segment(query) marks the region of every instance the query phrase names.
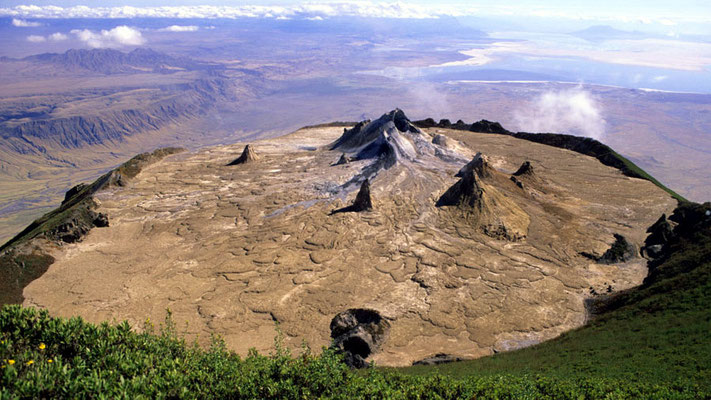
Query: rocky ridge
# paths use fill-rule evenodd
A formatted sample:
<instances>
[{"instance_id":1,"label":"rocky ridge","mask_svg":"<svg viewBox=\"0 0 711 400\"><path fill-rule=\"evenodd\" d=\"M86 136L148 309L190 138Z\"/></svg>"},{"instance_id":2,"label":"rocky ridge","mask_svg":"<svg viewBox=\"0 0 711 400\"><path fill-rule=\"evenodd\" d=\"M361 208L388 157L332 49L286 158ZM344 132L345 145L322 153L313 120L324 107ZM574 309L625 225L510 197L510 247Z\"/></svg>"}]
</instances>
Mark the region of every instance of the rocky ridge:
<instances>
[{"instance_id":1,"label":"rocky ridge","mask_svg":"<svg viewBox=\"0 0 711 400\"><path fill-rule=\"evenodd\" d=\"M52 262L56 261L52 255L57 246L79 242L95 227L103 228L109 226L109 216L105 213L97 212L100 203L95 200L95 195L101 191L116 187L124 187L143 169L169 155L183 152L178 148L163 148L150 153L141 154L105 174L90 184L80 184L67 191L64 199L59 207L36 220L25 229L0 247L0 271L8 277L0 287L4 293L2 299L4 303L22 302L22 289L30 282L43 274Z\"/></svg>"}]
</instances>

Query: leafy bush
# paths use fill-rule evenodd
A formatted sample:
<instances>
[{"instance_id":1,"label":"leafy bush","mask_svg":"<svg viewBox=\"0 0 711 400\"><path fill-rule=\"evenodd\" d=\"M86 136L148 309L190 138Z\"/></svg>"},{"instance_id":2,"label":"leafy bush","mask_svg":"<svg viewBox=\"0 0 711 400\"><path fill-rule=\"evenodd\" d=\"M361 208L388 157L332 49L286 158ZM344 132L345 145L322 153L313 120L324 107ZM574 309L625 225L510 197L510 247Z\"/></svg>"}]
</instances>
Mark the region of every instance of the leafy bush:
<instances>
[{"instance_id":1,"label":"leafy bush","mask_svg":"<svg viewBox=\"0 0 711 400\"><path fill-rule=\"evenodd\" d=\"M252 351L243 359L227 350L220 338L214 338L208 350L187 343L177 335L169 314L155 335L150 326L142 333L135 333L127 323L92 325L77 317L68 319L50 317L46 311L12 305L0 309L0 398L221 398L300 399L323 398L348 399L443 399L466 398L496 399L635 398L692 398L703 395L693 385L662 386L601 379L567 380L543 376L482 375L457 379L440 375L414 376L371 368L365 371L351 371L333 351L326 349L318 356L305 349L302 355L292 356L277 343L276 350L270 357Z\"/></svg>"}]
</instances>

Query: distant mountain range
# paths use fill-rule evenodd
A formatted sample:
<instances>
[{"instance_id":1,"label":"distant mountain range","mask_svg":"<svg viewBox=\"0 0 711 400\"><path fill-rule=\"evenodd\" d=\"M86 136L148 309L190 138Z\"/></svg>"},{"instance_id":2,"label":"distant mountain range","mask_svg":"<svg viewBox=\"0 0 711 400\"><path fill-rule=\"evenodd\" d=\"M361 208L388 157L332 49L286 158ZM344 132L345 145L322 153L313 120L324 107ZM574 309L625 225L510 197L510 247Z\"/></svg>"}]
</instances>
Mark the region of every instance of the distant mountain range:
<instances>
[{"instance_id":1,"label":"distant mountain range","mask_svg":"<svg viewBox=\"0 0 711 400\"><path fill-rule=\"evenodd\" d=\"M139 48L127 53L112 49L71 49L63 53L46 53L24 57L21 61L49 64L69 70L86 70L104 74L152 72L157 73L171 73L181 70L194 70L216 68L214 64L201 63L185 57L175 57L146 48ZM13 60L5 58L5 61Z\"/></svg>"}]
</instances>

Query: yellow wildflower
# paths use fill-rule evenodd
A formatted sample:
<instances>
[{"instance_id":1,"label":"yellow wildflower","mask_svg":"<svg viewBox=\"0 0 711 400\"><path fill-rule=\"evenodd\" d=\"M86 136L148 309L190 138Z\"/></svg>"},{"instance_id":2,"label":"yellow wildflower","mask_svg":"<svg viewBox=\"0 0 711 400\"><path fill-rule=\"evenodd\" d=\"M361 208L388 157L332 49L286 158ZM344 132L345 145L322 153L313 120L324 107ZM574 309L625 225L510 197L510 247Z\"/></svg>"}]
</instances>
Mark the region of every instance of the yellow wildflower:
<instances>
[{"instance_id":1,"label":"yellow wildflower","mask_svg":"<svg viewBox=\"0 0 711 400\"><path fill-rule=\"evenodd\" d=\"M44 350L46 347L47 346L43 343L40 343L39 348L40 350Z\"/></svg>"},{"instance_id":2,"label":"yellow wildflower","mask_svg":"<svg viewBox=\"0 0 711 400\"><path fill-rule=\"evenodd\" d=\"M26 362L26 366L27 364L28 366L33 364L35 362L32 360L30 360Z\"/></svg>"},{"instance_id":3,"label":"yellow wildflower","mask_svg":"<svg viewBox=\"0 0 711 400\"><path fill-rule=\"evenodd\" d=\"M54 361L52 359L48 359L47 361L48 363L52 363Z\"/></svg>"},{"instance_id":4,"label":"yellow wildflower","mask_svg":"<svg viewBox=\"0 0 711 400\"><path fill-rule=\"evenodd\" d=\"M10 360L7 360L8 364L13 365L15 362L16 361L12 359L8 359Z\"/></svg>"}]
</instances>

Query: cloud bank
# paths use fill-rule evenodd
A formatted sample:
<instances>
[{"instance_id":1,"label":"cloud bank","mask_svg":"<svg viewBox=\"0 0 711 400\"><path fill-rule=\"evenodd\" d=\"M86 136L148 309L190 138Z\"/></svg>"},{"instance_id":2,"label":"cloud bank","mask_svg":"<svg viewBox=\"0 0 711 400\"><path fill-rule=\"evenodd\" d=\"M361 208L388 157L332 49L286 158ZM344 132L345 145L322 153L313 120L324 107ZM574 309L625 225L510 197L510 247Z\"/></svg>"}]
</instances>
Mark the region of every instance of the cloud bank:
<instances>
[{"instance_id":1,"label":"cloud bank","mask_svg":"<svg viewBox=\"0 0 711 400\"><path fill-rule=\"evenodd\" d=\"M471 8L447 6L427 6L397 2L352 1L354 2L316 3L285 6L264 6L254 5L232 6L213 6L209 5L187 6L136 7L129 6L117 7L96 7L78 6L70 7L23 5L10 8L0 8L0 16L43 18L207 18L226 18L230 19L246 17L261 18L325 17L344 16L354 16L380 18L413 18L417 19L436 18L440 16L453 16L472 15L476 10Z\"/></svg>"},{"instance_id":2,"label":"cloud bank","mask_svg":"<svg viewBox=\"0 0 711 400\"><path fill-rule=\"evenodd\" d=\"M124 25L118 26L110 30L102 30L97 32L86 29L82 30L72 30L71 32L78 39L90 47L95 48L108 48L128 46L138 46L144 44L145 40L139 30Z\"/></svg>"},{"instance_id":3,"label":"cloud bank","mask_svg":"<svg viewBox=\"0 0 711 400\"><path fill-rule=\"evenodd\" d=\"M514 120L522 130L532 132L546 132L565 133L590 137L601 141L605 133L606 122L602 115L602 108L590 93L579 88L567 90L545 92L533 101L526 107L514 113Z\"/></svg>"},{"instance_id":4,"label":"cloud bank","mask_svg":"<svg viewBox=\"0 0 711 400\"><path fill-rule=\"evenodd\" d=\"M473 5L453 4L447 5L440 2L420 3L415 4L401 1L376 1L372 0L340 1L321 0L304 4L295 4L279 6L248 5L226 6L204 5L194 5L143 7L124 6L116 7L101 7L73 6L69 7L28 5L0 8L0 15L19 18L206 18L231 18L254 17L281 19L319 17L350 16L377 18L407 18L422 19L449 16L457 17L464 16L536 17L575 20L602 20L626 22L632 21L672 26L687 22L707 23L711 21L711 17L702 13L685 12L682 8L677 7L678 13L671 15L668 9L662 11L658 9L636 10L634 15L625 15L618 12L603 10L589 6L583 9L576 7L552 7L541 4L533 6L529 4L498 4L480 1L470 3ZM642 16L641 11L647 12Z\"/></svg>"},{"instance_id":5,"label":"cloud bank","mask_svg":"<svg viewBox=\"0 0 711 400\"><path fill-rule=\"evenodd\" d=\"M191 25L189 26L174 25L164 28L158 29L158 31L163 32L194 32L199 30L198 26Z\"/></svg>"},{"instance_id":6,"label":"cloud bank","mask_svg":"<svg viewBox=\"0 0 711 400\"><path fill-rule=\"evenodd\" d=\"M38 22L34 22L23 20L24 19L13 18L12 21L12 25L16 27L38 27L42 25L42 24Z\"/></svg>"}]
</instances>

